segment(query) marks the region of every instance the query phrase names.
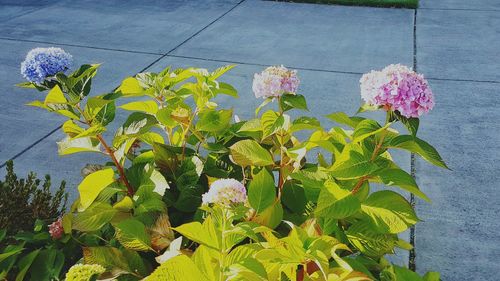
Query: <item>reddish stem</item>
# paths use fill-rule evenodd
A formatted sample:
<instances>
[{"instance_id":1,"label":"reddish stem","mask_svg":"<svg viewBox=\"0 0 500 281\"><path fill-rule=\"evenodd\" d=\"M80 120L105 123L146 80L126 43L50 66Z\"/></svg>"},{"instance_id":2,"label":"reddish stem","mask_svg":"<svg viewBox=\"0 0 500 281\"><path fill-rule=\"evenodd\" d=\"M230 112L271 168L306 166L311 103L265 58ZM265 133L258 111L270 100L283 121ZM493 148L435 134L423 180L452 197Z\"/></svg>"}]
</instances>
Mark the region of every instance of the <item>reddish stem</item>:
<instances>
[{"instance_id":1,"label":"reddish stem","mask_svg":"<svg viewBox=\"0 0 500 281\"><path fill-rule=\"evenodd\" d=\"M117 169L120 176L121 181L124 183L127 188L127 193L131 198L134 194L134 190L128 181L126 177L125 172L122 166L116 158L114 154L114 152L112 148L108 146L104 139L103 139L101 135L96 135L97 138L103 146L106 151L109 155L114 163Z\"/></svg>"}]
</instances>

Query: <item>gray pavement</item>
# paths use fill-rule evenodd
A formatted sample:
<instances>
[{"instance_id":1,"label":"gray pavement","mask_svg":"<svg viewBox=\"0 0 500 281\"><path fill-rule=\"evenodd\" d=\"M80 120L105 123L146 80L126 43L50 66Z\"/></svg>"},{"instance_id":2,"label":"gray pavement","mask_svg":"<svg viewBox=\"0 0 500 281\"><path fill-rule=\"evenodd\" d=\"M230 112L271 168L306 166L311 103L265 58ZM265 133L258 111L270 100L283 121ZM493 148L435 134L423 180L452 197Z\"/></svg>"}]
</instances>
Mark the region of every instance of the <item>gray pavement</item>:
<instances>
[{"instance_id":1,"label":"gray pavement","mask_svg":"<svg viewBox=\"0 0 500 281\"><path fill-rule=\"evenodd\" d=\"M417 200L417 211L423 222L416 228L417 271L438 270L444 280L498 280L500 240L498 219L500 195L495 189L500 186L499 165L500 156L499 113L495 109L500 89L500 29L500 6L497 0L460 1L456 0L421 0L421 10L390 9L268 2L256 0L191 0L103 1L89 0L30 1L0 0L0 89L3 96L0 102L0 164L13 157L20 175L32 170L40 174L50 173L55 181L66 179L73 192L81 179L80 170L85 163L98 163L104 161L98 155L86 154L58 157L56 143L63 135L56 128L59 119L41 110L24 106L26 102L39 98L35 92L14 88L14 84L22 81L18 66L31 47L59 45L74 55L76 63L99 62L104 64L96 80L93 95L112 90L125 77L146 69L157 71L168 65L205 67L211 69L229 63L240 64L224 78L239 90L240 99L220 98L221 106L232 107L239 116L249 118L258 102L251 91L253 73L261 71L266 65L281 64L299 69L302 93L307 96L313 114L327 124L322 115L341 110L353 114L360 102L358 81L362 73L393 63L413 64L415 55L417 70L428 77L437 99L435 110L423 119L420 134L440 151L453 171L438 170L421 161L416 162L417 181L433 201L431 205ZM408 256L399 253L394 259L405 265ZM409 158L402 156L397 159L409 170Z\"/></svg>"}]
</instances>

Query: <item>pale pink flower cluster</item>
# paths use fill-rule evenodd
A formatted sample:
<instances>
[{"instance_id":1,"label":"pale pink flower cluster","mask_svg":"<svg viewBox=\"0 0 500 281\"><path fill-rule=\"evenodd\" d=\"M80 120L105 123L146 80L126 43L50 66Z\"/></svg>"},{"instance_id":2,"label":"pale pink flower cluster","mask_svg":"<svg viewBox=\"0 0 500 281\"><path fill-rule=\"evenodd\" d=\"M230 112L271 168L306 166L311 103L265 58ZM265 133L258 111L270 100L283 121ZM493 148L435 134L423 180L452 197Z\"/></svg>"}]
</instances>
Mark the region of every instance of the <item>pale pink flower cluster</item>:
<instances>
[{"instance_id":1,"label":"pale pink flower cluster","mask_svg":"<svg viewBox=\"0 0 500 281\"><path fill-rule=\"evenodd\" d=\"M364 74L360 80L361 92L362 98L368 105L383 106L390 110L397 111L402 115L406 117L418 117L432 109L434 105L434 99L433 94L427 82L422 75L415 72L405 66L398 64L392 64L380 71L371 71L370 73Z\"/></svg>"},{"instance_id":2,"label":"pale pink flower cluster","mask_svg":"<svg viewBox=\"0 0 500 281\"><path fill-rule=\"evenodd\" d=\"M297 76L297 70L290 70L283 66L272 66L267 68L259 74L260 73L255 73L252 88L254 93L257 98L261 98L278 97L285 93L290 93L295 94L298 88L300 81Z\"/></svg>"},{"instance_id":3,"label":"pale pink flower cluster","mask_svg":"<svg viewBox=\"0 0 500 281\"><path fill-rule=\"evenodd\" d=\"M223 205L225 206L229 206L240 203L245 203L247 200L246 188L242 183L234 179L220 179L213 182L210 187L208 192L202 195L203 204L210 204L210 203Z\"/></svg>"},{"instance_id":4,"label":"pale pink flower cluster","mask_svg":"<svg viewBox=\"0 0 500 281\"><path fill-rule=\"evenodd\" d=\"M55 221L51 224L49 226L49 232L50 236L54 239L59 239L63 236L64 232L64 229L62 223L62 218L59 218L59 219Z\"/></svg>"}]
</instances>

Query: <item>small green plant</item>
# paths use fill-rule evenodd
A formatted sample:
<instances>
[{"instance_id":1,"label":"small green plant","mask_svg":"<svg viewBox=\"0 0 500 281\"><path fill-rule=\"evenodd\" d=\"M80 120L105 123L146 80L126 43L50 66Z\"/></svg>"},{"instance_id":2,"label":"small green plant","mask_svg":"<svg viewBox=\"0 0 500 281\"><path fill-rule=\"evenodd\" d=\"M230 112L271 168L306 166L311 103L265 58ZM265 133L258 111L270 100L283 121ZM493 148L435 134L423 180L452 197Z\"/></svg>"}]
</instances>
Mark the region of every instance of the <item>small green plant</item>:
<instances>
[{"instance_id":1,"label":"small green plant","mask_svg":"<svg viewBox=\"0 0 500 281\"><path fill-rule=\"evenodd\" d=\"M13 161L8 161L6 165L6 175L4 181L0 181L0 229L5 229L8 235L15 234L21 231L31 231L36 220L42 220L50 223L60 217L64 213L68 196L65 189L65 182L63 181L58 189L52 194L50 176L47 175L42 185L40 186L41 182L34 173L29 173L26 179L19 179L14 171Z\"/></svg>"},{"instance_id":2,"label":"small green plant","mask_svg":"<svg viewBox=\"0 0 500 281\"><path fill-rule=\"evenodd\" d=\"M61 220L51 227L56 239L69 239L81 245L82 264L102 266L105 270L97 279L211 281L236 280L346 281L365 280L399 281L434 281L440 279L438 273L428 273L423 278L406 268L390 264L386 258L398 248L409 250L413 246L397 236L419 222L417 215L405 197L390 189L371 191L374 184L397 187L430 202L412 177L391 158L392 150L402 150L416 154L438 167L447 168L439 153L429 144L417 136L420 116L433 108L434 100L431 90L422 76L401 65L395 65L364 75L361 80L361 96L366 103L357 111L365 116L335 112L325 116L339 125L322 125L318 119L308 115L307 99L298 93L299 80L296 72L281 66L268 68L254 77L253 90L256 97L265 99L251 120L239 120L230 109L220 108L214 99L220 94L238 97L235 87L218 80L234 66L221 67L212 72L197 68L175 69L167 68L157 73L142 73L125 79L114 92L90 97L91 82L100 65L84 65L69 75L63 72L69 60L57 58L64 51L58 50L54 55L50 50L41 61L28 56L26 65L37 65L53 58L58 70L48 73L33 73L29 67L22 71L32 81L19 86L47 92L44 100L29 104L65 117L62 129L67 136L58 143L59 154L98 153L109 159L106 165L87 167L83 181L78 186L79 198ZM132 112L108 141L103 135L119 110ZM365 117L370 110L386 112L385 123ZM408 132L402 134L393 127L400 121ZM79 272L80 264L69 273Z\"/></svg>"}]
</instances>

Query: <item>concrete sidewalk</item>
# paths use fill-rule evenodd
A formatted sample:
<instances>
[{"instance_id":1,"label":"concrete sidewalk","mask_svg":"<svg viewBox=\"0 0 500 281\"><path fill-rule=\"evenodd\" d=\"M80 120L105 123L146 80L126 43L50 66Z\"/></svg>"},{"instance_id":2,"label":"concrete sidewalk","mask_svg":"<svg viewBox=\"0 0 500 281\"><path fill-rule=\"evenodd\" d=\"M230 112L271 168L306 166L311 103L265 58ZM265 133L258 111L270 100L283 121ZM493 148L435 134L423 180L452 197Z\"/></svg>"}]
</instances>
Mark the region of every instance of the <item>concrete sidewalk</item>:
<instances>
[{"instance_id":1,"label":"concrete sidewalk","mask_svg":"<svg viewBox=\"0 0 500 281\"><path fill-rule=\"evenodd\" d=\"M441 271L443 280L498 280L500 243L498 219L500 196L496 190L500 185L500 140L497 103L500 99L500 2L493 0L462 1L454 0L422 0L419 10L334 6L274 2L255 0L194 0L102 1L88 0L30 1L0 0L0 88L4 97L0 103L0 164L13 157L20 175L32 169L40 174L50 173L55 182L65 178L73 191L81 179L80 170L83 164L103 161L96 156L82 154L64 157L57 156L56 142L63 137L57 129L57 117L22 104L40 98L35 92L12 87L22 80L18 66L30 49L41 46L59 46L73 54L76 64L95 62L104 63L94 84L94 95L110 91L125 77L146 70L156 71L168 65L206 67L212 69L223 64L238 63L238 67L227 75L226 80L236 86L241 97L237 100L221 100L221 104L233 106L238 115L249 118L258 102L251 91L251 81L254 73L269 65L282 64L299 70L301 89L317 117L340 110L353 114L360 102L358 81L362 73L393 63L413 65L428 78L437 100L436 109L423 119L419 134L438 149L453 171L438 170L421 161L416 162L417 179L421 187L433 200L433 205L417 201L417 211L423 221L416 229L417 268L419 272L434 270Z\"/></svg>"}]
</instances>

